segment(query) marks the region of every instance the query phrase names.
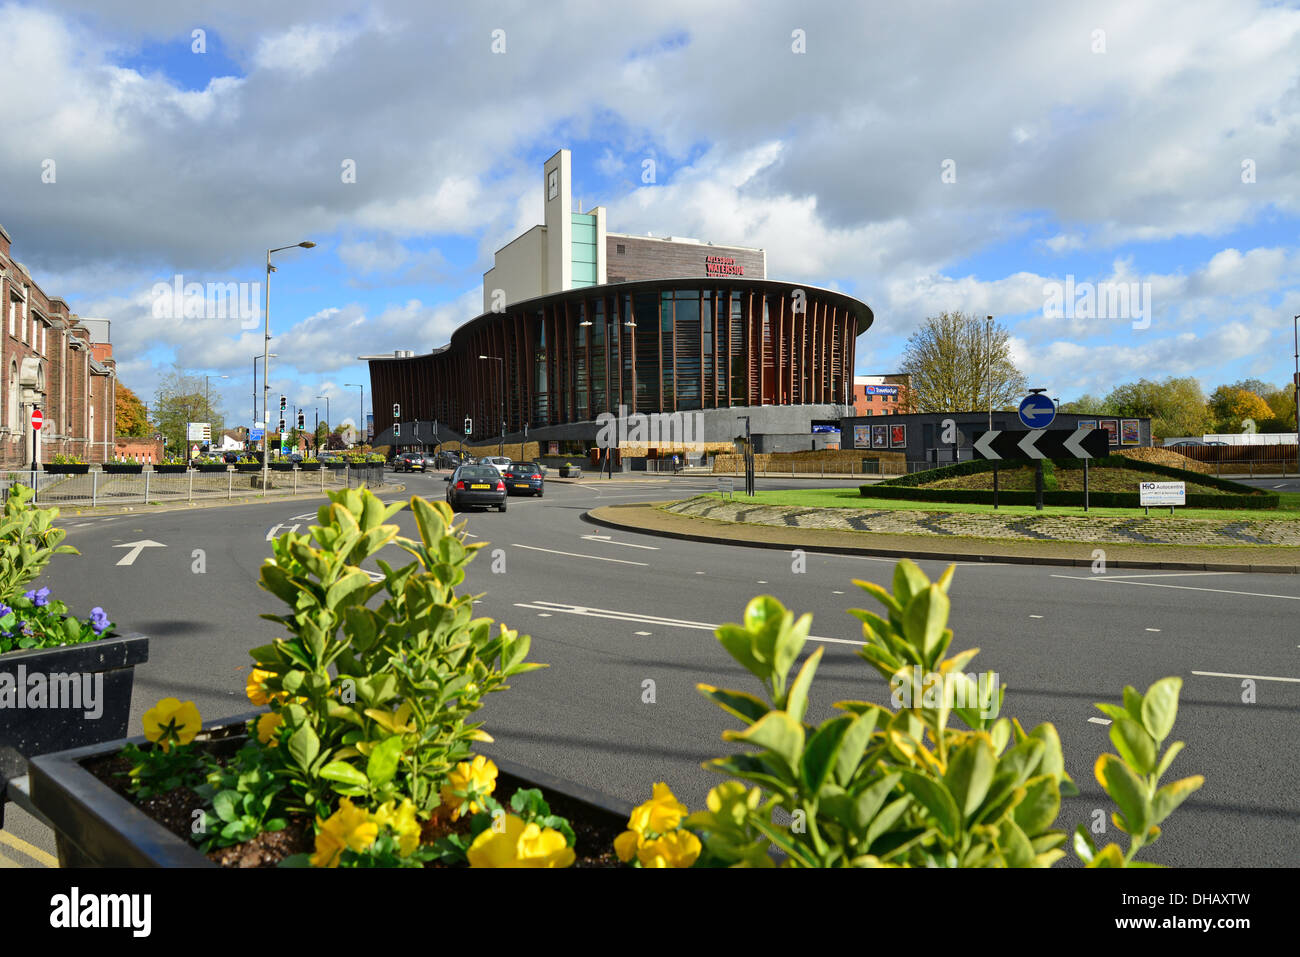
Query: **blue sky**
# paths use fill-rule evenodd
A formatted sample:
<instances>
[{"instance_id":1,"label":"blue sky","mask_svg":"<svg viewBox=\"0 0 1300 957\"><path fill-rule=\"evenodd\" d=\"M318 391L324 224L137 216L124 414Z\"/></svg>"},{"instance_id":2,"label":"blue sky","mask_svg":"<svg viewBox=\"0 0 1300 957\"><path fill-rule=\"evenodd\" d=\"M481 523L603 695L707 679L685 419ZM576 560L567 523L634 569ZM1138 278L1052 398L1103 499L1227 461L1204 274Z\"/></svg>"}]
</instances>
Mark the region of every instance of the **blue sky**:
<instances>
[{"instance_id":1,"label":"blue sky","mask_svg":"<svg viewBox=\"0 0 1300 957\"><path fill-rule=\"evenodd\" d=\"M611 231L679 235L766 248L769 277L843 289L872 305L877 325L858 341L858 373L893 372L909 332L942 308L994 315L1010 329L1017 364L1037 383L1066 399L1144 377L1195 375L1206 389L1244 377L1290 380L1292 316L1300 312L1300 13L1294 5L1223 0L1089 4L1085 10L1004 1L965 10L936 2L860 11L838 5L715 3L706 17L689 1L610 9L580 3L436 9L419 2L280 4L236 0L199 10L156 0L53 0L37 5L0 0L0 87L24 92L11 100L0 148L0 218L35 280L81 315L110 318L121 380L147 398L171 366L230 377L212 382L233 422L250 417L252 360L261 334L231 319L154 316L152 290L159 281L260 282L265 248L311 238L318 247L277 254L272 303L272 385L311 412L328 393L337 419L355 418L357 381L369 384L361 354L434 348L481 308L481 278L494 250L541 219L541 163L561 146L573 150L574 200L606 206ZM1052 282L1133 284L1151 316L1045 317ZM641 183L644 160L655 161L655 183ZM40 181L46 160L56 163L55 183Z\"/></svg>"}]
</instances>

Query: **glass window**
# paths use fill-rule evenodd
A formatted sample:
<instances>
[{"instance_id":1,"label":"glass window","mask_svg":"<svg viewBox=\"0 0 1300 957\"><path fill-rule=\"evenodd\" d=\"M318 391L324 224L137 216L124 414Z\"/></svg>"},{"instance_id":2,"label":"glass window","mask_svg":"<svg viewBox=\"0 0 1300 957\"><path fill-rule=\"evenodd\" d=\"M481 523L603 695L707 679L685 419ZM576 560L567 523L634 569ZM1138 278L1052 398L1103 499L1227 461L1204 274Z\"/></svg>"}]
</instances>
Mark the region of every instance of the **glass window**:
<instances>
[{"instance_id":1,"label":"glass window","mask_svg":"<svg viewBox=\"0 0 1300 957\"><path fill-rule=\"evenodd\" d=\"M701 319L699 293L695 290L678 290L675 296L675 315L673 328L675 341L675 355L674 370L677 390L675 408L679 410L697 410L701 408Z\"/></svg>"},{"instance_id":2,"label":"glass window","mask_svg":"<svg viewBox=\"0 0 1300 957\"><path fill-rule=\"evenodd\" d=\"M747 363L745 325L743 310L743 294L733 290L730 295L730 330L732 359L731 360L731 405L748 405L746 371Z\"/></svg>"},{"instance_id":3,"label":"glass window","mask_svg":"<svg viewBox=\"0 0 1300 957\"><path fill-rule=\"evenodd\" d=\"M660 343L659 314L659 297L653 293L638 294L634 300L634 317L636 322L634 343L636 359L635 379L636 410L647 413L659 411L659 347Z\"/></svg>"}]
</instances>

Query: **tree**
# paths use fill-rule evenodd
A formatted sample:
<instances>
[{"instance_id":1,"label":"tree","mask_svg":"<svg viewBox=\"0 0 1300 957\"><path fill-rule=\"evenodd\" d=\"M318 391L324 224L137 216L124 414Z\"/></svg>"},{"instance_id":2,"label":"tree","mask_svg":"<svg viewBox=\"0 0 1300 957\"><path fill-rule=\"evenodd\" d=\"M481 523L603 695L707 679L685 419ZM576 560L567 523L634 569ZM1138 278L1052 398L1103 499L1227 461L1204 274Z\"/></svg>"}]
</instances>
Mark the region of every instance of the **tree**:
<instances>
[{"instance_id":1,"label":"tree","mask_svg":"<svg viewBox=\"0 0 1300 957\"><path fill-rule=\"evenodd\" d=\"M1257 393L1227 385L1218 387L1210 397L1209 405L1214 421L1214 431L1221 434L1249 431L1259 431L1259 423L1273 417L1272 409ZM1250 422L1256 426L1253 430L1249 428Z\"/></svg>"},{"instance_id":2,"label":"tree","mask_svg":"<svg viewBox=\"0 0 1300 957\"><path fill-rule=\"evenodd\" d=\"M1012 407L1025 393L1027 380L1010 359L1008 330L996 323L989 334L984 319L972 314L945 311L936 317L929 317L907 340L900 371L910 374L909 411L932 412L964 412Z\"/></svg>"},{"instance_id":3,"label":"tree","mask_svg":"<svg viewBox=\"0 0 1300 957\"><path fill-rule=\"evenodd\" d=\"M173 450L187 447L186 422L209 422L213 436L219 436L224 426L224 417L220 409L220 396L208 396L203 376L187 375L182 369L174 368L171 372L164 374L157 388L154 409L154 419L160 432L166 437L168 447Z\"/></svg>"},{"instance_id":4,"label":"tree","mask_svg":"<svg viewBox=\"0 0 1300 957\"><path fill-rule=\"evenodd\" d=\"M318 450L327 446L330 430L327 422L322 421L317 425L314 436L314 440L315 448Z\"/></svg>"},{"instance_id":5,"label":"tree","mask_svg":"<svg viewBox=\"0 0 1300 957\"><path fill-rule=\"evenodd\" d=\"M136 394L119 381L116 388L115 419L116 436L125 437L142 437L150 433L146 407Z\"/></svg>"},{"instance_id":6,"label":"tree","mask_svg":"<svg viewBox=\"0 0 1300 957\"><path fill-rule=\"evenodd\" d=\"M1160 382L1143 379L1118 386L1105 398L1106 414L1135 417L1150 417L1153 436L1163 438L1202 435L1209 424L1205 397L1196 379L1192 377L1168 377Z\"/></svg>"},{"instance_id":7,"label":"tree","mask_svg":"<svg viewBox=\"0 0 1300 957\"><path fill-rule=\"evenodd\" d=\"M1296 411L1294 387L1288 384L1272 391L1269 395L1263 396L1272 411L1272 417L1277 427L1267 431L1282 431L1293 432L1296 428Z\"/></svg>"},{"instance_id":8,"label":"tree","mask_svg":"<svg viewBox=\"0 0 1300 957\"><path fill-rule=\"evenodd\" d=\"M1078 399L1062 404L1059 411L1067 413L1074 413L1088 415L1119 415L1118 411L1109 405L1107 399L1086 393Z\"/></svg>"}]
</instances>

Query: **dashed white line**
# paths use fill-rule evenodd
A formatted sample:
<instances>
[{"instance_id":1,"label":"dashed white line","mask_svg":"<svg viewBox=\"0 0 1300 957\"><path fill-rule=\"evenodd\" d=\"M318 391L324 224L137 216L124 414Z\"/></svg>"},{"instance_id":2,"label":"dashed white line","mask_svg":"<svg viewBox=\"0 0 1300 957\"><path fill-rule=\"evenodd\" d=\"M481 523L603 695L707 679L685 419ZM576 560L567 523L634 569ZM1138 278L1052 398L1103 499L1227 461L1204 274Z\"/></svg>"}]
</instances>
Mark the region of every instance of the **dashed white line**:
<instances>
[{"instance_id":1,"label":"dashed white line","mask_svg":"<svg viewBox=\"0 0 1300 957\"><path fill-rule=\"evenodd\" d=\"M651 636L652 633L647 631L638 631L633 633L638 636Z\"/></svg>"},{"instance_id":2,"label":"dashed white line","mask_svg":"<svg viewBox=\"0 0 1300 957\"><path fill-rule=\"evenodd\" d=\"M1103 725L1109 725L1112 723L1111 719L1107 719L1095 717L1089 717L1087 722Z\"/></svg>"},{"instance_id":3,"label":"dashed white line","mask_svg":"<svg viewBox=\"0 0 1300 957\"><path fill-rule=\"evenodd\" d=\"M1152 582L1130 581L1120 578L1113 578L1106 576L1077 576L1053 574L1049 577L1081 581L1101 582L1113 584L1127 584L1135 586L1159 587L1183 590L1192 590L1244 596L1249 597L1262 597L1289 600L1300 600L1300 595L1282 595L1266 593L1257 593L1232 590L1168 584Z\"/></svg>"},{"instance_id":4,"label":"dashed white line","mask_svg":"<svg viewBox=\"0 0 1300 957\"><path fill-rule=\"evenodd\" d=\"M1162 629L1148 627L1148 628L1144 629L1148 632L1159 633Z\"/></svg>"},{"instance_id":5,"label":"dashed white line","mask_svg":"<svg viewBox=\"0 0 1300 957\"><path fill-rule=\"evenodd\" d=\"M566 556L616 563L632 565L643 567L649 567L648 563L575 553L515 543L511 543L513 547Z\"/></svg>"},{"instance_id":6,"label":"dashed white line","mask_svg":"<svg viewBox=\"0 0 1300 957\"><path fill-rule=\"evenodd\" d=\"M1035 615L1031 614L1028 618L1035 619L1041 619L1044 617L1041 615Z\"/></svg>"},{"instance_id":7,"label":"dashed white line","mask_svg":"<svg viewBox=\"0 0 1300 957\"><path fill-rule=\"evenodd\" d=\"M1290 677L1264 676L1243 674L1194 671L1190 673L1199 676L1222 677L1241 679L1245 679L1283 682L1292 683L1300 683L1300 678Z\"/></svg>"}]
</instances>

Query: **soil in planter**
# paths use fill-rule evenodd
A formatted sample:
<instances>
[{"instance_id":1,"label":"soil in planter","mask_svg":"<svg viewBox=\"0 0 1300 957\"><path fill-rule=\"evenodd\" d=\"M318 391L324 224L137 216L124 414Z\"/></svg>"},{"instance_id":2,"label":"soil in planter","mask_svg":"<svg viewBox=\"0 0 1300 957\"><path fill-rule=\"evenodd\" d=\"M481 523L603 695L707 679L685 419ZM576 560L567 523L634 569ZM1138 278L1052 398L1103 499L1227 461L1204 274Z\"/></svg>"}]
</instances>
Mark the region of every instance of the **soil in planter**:
<instances>
[{"instance_id":1,"label":"soil in planter","mask_svg":"<svg viewBox=\"0 0 1300 957\"><path fill-rule=\"evenodd\" d=\"M173 834L190 844L194 809L203 806L203 801L192 789L183 787L137 802L128 789L130 761L118 754L84 761L83 767L118 795L129 801ZM262 833L248 842L214 850L207 854L208 859L225 868L274 867L293 854L314 853L314 823L311 815L290 816L287 825L282 831ZM613 851L613 842L623 828L591 820L582 806L561 795L543 791L552 812L569 820L575 835L576 868L622 867ZM422 829L422 843L431 843L440 837L455 833L469 833L469 818L453 822L439 808ZM532 787L528 783L501 771L494 795L506 805L516 789ZM213 742L220 762L234 752L222 742ZM443 867L435 863L426 866Z\"/></svg>"}]
</instances>

